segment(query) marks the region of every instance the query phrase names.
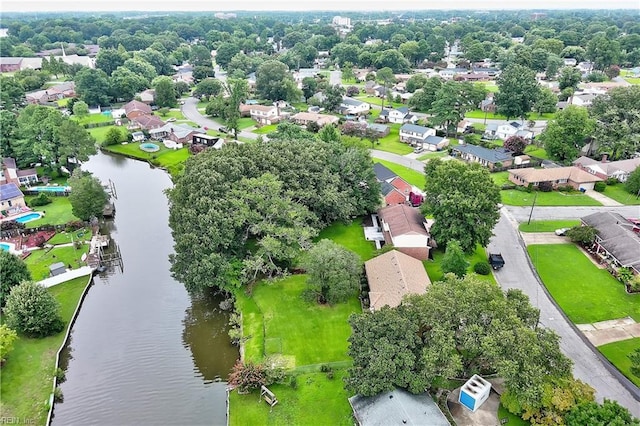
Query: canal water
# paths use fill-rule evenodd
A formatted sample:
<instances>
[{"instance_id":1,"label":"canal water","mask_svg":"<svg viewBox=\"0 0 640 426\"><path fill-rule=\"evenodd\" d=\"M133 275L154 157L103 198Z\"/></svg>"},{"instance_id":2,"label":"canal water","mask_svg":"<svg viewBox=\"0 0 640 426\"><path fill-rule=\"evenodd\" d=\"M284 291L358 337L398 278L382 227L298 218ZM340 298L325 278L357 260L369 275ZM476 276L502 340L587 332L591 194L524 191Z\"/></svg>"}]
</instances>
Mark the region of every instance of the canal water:
<instances>
[{"instance_id":1,"label":"canal water","mask_svg":"<svg viewBox=\"0 0 640 426\"><path fill-rule=\"evenodd\" d=\"M222 425L226 423L225 384L215 380L226 378L238 356L238 350L230 344L227 332L228 313L220 309L221 297L214 295L190 296L181 284L170 276L168 256L173 251L173 242L168 224L168 202L163 190L173 185L168 174L143 162L100 153L81 166L103 181L113 180L117 191L116 218L108 227L123 256L124 270L117 268L96 276L75 323L62 363L66 370L66 379L61 385L64 401L55 405L52 425Z\"/></svg>"}]
</instances>

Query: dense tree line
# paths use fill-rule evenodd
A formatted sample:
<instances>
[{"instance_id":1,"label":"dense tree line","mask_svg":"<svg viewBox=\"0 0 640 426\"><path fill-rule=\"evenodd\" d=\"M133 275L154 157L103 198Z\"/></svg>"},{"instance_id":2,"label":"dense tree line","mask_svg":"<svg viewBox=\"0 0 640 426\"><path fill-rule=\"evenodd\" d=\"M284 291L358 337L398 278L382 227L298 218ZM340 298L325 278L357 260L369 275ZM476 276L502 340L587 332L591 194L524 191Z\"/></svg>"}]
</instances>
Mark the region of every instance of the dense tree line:
<instances>
[{"instance_id":1,"label":"dense tree line","mask_svg":"<svg viewBox=\"0 0 640 426\"><path fill-rule=\"evenodd\" d=\"M208 286L231 289L258 277L278 274L290 266L301 249L307 249L319 229L336 220L343 220L375 210L379 202L379 188L372 171L371 161L366 151L358 148L348 148L337 142L328 143L310 140L277 140L272 142L230 146L220 150L208 150L188 160L183 175L177 179L175 187L169 191L170 207L170 222L175 242L175 255L171 258L173 275L190 290L197 290Z\"/></svg>"}]
</instances>

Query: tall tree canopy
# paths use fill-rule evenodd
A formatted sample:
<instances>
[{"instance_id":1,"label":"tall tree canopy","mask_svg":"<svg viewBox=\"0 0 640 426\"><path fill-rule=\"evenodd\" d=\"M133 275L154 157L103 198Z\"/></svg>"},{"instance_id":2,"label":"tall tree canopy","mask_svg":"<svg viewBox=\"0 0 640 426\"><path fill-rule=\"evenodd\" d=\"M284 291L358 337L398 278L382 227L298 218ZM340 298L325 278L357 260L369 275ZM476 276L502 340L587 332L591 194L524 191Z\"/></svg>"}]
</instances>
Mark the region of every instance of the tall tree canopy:
<instances>
[{"instance_id":1,"label":"tall tree canopy","mask_svg":"<svg viewBox=\"0 0 640 426\"><path fill-rule=\"evenodd\" d=\"M525 66L517 64L511 64L500 75L497 79L497 84L499 88L499 92L494 95L498 113L503 114L509 118L520 118L524 119L532 109L535 102L539 95L540 88L535 78L535 72L529 68Z\"/></svg>"},{"instance_id":2,"label":"tall tree canopy","mask_svg":"<svg viewBox=\"0 0 640 426\"><path fill-rule=\"evenodd\" d=\"M368 154L364 149L346 147L336 142L325 143L320 141L282 139L266 143L231 145L221 150L207 150L186 162L184 174L177 179L175 187L169 191L170 207L170 222L175 242L175 255L171 257L173 275L190 290L194 291L208 287L231 289L262 275L272 275L291 265L293 253L310 247L310 241L319 229L336 220L346 220L353 216L373 211L379 203L378 185L375 179Z\"/></svg>"},{"instance_id":3,"label":"tall tree canopy","mask_svg":"<svg viewBox=\"0 0 640 426\"><path fill-rule=\"evenodd\" d=\"M75 216L83 220L88 220L92 217L101 217L105 204L108 200L108 196L98 179L94 177L88 172L84 172L78 167L73 173L69 180L69 184L72 189L69 197L69 201L72 207L72 211Z\"/></svg>"},{"instance_id":4,"label":"tall tree canopy","mask_svg":"<svg viewBox=\"0 0 640 426\"><path fill-rule=\"evenodd\" d=\"M614 88L606 94L595 98L589 110L591 117L596 120L595 130L592 137L598 142L600 152L609 154L610 158L614 160L631 158L635 153L640 151L640 86Z\"/></svg>"},{"instance_id":5,"label":"tall tree canopy","mask_svg":"<svg viewBox=\"0 0 640 426\"><path fill-rule=\"evenodd\" d=\"M434 238L440 244L445 244L451 240L457 240L464 251L469 252L475 249L478 243L484 246L488 244L493 228L499 219L498 204L500 200L499 189L492 180L487 169L477 164L468 165L457 161L451 161L443 162L437 159L429 162L425 168L427 176L425 190L425 203L423 207L423 212L432 214L435 221L431 231Z\"/></svg>"},{"instance_id":6,"label":"tall tree canopy","mask_svg":"<svg viewBox=\"0 0 640 426\"><path fill-rule=\"evenodd\" d=\"M297 87L291 75L287 66L283 63L277 60L268 60L261 64L256 71L256 90L261 98L275 101L279 100L296 101L300 96L301 92Z\"/></svg>"},{"instance_id":7,"label":"tall tree canopy","mask_svg":"<svg viewBox=\"0 0 640 426\"><path fill-rule=\"evenodd\" d=\"M5 250L0 250L0 307L4 306L11 289L15 286L24 281L28 281L31 279L31 275L26 265L22 259L17 256L12 254Z\"/></svg>"},{"instance_id":8,"label":"tall tree canopy","mask_svg":"<svg viewBox=\"0 0 640 426\"><path fill-rule=\"evenodd\" d=\"M552 159L563 162L569 162L577 158L579 150L584 146L594 129L594 120L589 118L587 110L583 108L574 106L570 106L562 111L558 112L553 120L549 121L547 126L539 138L543 141L545 148Z\"/></svg>"}]
</instances>

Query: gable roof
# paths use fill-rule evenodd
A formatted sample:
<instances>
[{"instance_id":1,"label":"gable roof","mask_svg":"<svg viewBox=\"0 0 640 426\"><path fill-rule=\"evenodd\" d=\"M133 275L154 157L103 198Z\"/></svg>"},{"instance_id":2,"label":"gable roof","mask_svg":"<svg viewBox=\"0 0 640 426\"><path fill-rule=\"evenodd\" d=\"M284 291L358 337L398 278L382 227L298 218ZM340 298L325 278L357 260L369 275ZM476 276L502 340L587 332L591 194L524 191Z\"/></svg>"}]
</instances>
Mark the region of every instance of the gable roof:
<instances>
[{"instance_id":1,"label":"gable roof","mask_svg":"<svg viewBox=\"0 0 640 426\"><path fill-rule=\"evenodd\" d=\"M387 195L395 190L397 191L397 190L394 186L389 183L385 181L382 181L381 184L380 189L381 187L381 193L386 197Z\"/></svg>"},{"instance_id":2,"label":"gable roof","mask_svg":"<svg viewBox=\"0 0 640 426\"><path fill-rule=\"evenodd\" d=\"M422 262L408 255L396 250L392 250L365 262L365 268L369 285L369 295L371 310L379 310L384 306L395 307L400 305L404 296L408 294L424 294L431 283Z\"/></svg>"},{"instance_id":3,"label":"gable roof","mask_svg":"<svg viewBox=\"0 0 640 426\"><path fill-rule=\"evenodd\" d=\"M437 145L442 142L445 138L444 137L434 136L428 136L424 141L424 143L433 145Z\"/></svg>"},{"instance_id":4,"label":"gable roof","mask_svg":"<svg viewBox=\"0 0 640 426\"><path fill-rule=\"evenodd\" d=\"M408 123L401 125L400 131L410 132L415 133L424 134L431 130L430 128L413 124Z\"/></svg>"},{"instance_id":5,"label":"gable roof","mask_svg":"<svg viewBox=\"0 0 640 426\"><path fill-rule=\"evenodd\" d=\"M6 184L0 185L0 201L9 200L25 196L23 194L15 183L8 183Z\"/></svg>"},{"instance_id":6,"label":"gable roof","mask_svg":"<svg viewBox=\"0 0 640 426\"><path fill-rule=\"evenodd\" d=\"M382 164L380 163L374 163L373 167L376 178L378 181L383 182L391 179L397 176L397 174L392 171Z\"/></svg>"},{"instance_id":7,"label":"gable roof","mask_svg":"<svg viewBox=\"0 0 640 426\"><path fill-rule=\"evenodd\" d=\"M137 100L133 100L128 103L124 105L124 110L127 115L131 112L136 110L141 111L147 114L151 114L152 110L150 106L144 103Z\"/></svg>"},{"instance_id":8,"label":"gable roof","mask_svg":"<svg viewBox=\"0 0 640 426\"><path fill-rule=\"evenodd\" d=\"M359 100L349 97L344 96L342 100L342 104L352 106L359 106L365 103Z\"/></svg>"},{"instance_id":9,"label":"gable roof","mask_svg":"<svg viewBox=\"0 0 640 426\"><path fill-rule=\"evenodd\" d=\"M154 115L142 114L142 115L135 117L131 120L137 123L142 127L147 128L151 128L163 126L165 123L158 117Z\"/></svg>"},{"instance_id":10,"label":"gable roof","mask_svg":"<svg viewBox=\"0 0 640 426\"><path fill-rule=\"evenodd\" d=\"M8 169L17 169L17 167L15 159L11 157L7 157L3 158L3 165Z\"/></svg>"},{"instance_id":11,"label":"gable roof","mask_svg":"<svg viewBox=\"0 0 640 426\"><path fill-rule=\"evenodd\" d=\"M539 182L557 181L566 179L578 183L585 183L602 181L603 179L574 166L570 166L568 167L546 168L542 169L528 168L509 170L509 173L520 178L526 182L534 183Z\"/></svg>"},{"instance_id":12,"label":"gable roof","mask_svg":"<svg viewBox=\"0 0 640 426\"><path fill-rule=\"evenodd\" d=\"M384 222L388 225L389 231L394 237L396 236L409 234L429 236L424 224L425 222L424 216L420 213L418 209L405 205L396 205L383 208L378 212Z\"/></svg>"},{"instance_id":13,"label":"gable roof","mask_svg":"<svg viewBox=\"0 0 640 426\"><path fill-rule=\"evenodd\" d=\"M502 162L508 160L512 158L512 152L503 148L498 148L490 149L475 145L471 144L466 144L453 147L453 150L472 155L476 157L492 163Z\"/></svg>"},{"instance_id":14,"label":"gable roof","mask_svg":"<svg viewBox=\"0 0 640 426\"><path fill-rule=\"evenodd\" d=\"M579 165L584 168L589 169L595 172L600 172L610 176L618 171L629 173L633 172L636 168L640 167L640 157L630 159L607 162L603 162L582 156L573 162L574 165Z\"/></svg>"},{"instance_id":15,"label":"gable roof","mask_svg":"<svg viewBox=\"0 0 640 426\"><path fill-rule=\"evenodd\" d=\"M584 223L597 229L597 234L601 239L600 244L619 261L622 266L631 267L640 272L640 235L633 232L634 225L627 221L624 217L617 213L608 211L595 213L581 218Z\"/></svg>"},{"instance_id":16,"label":"gable roof","mask_svg":"<svg viewBox=\"0 0 640 426\"><path fill-rule=\"evenodd\" d=\"M404 106L403 107L395 108L395 110L401 113L408 114L409 112L409 111L408 107Z\"/></svg>"},{"instance_id":17,"label":"gable roof","mask_svg":"<svg viewBox=\"0 0 640 426\"><path fill-rule=\"evenodd\" d=\"M409 425L448 426L450 423L428 393L424 393L417 395L412 394L400 388L395 388L394 390L381 393L371 397L365 397L358 395L349 398L349 402L352 407L358 425L362 426L399 425Z\"/></svg>"},{"instance_id":18,"label":"gable roof","mask_svg":"<svg viewBox=\"0 0 640 426\"><path fill-rule=\"evenodd\" d=\"M367 123L367 128L377 132L385 132L390 128L387 126L382 124L372 123Z\"/></svg>"},{"instance_id":19,"label":"gable roof","mask_svg":"<svg viewBox=\"0 0 640 426\"><path fill-rule=\"evenodd\" d=\"M177 138L183 138L187 136L191 133L200 132L200 130L192 127L185 124L167 123L161 127L154 129L152 129L148 132L151 134L160 133L170 133L174 134Z\"/></svg>"},{"instance_id":20,"label":"gable roof","mask_svg":"<svg viewBox=\"0 0 640 426\"><path fill-rule=\"evenodd\" d=\"M276 109L276 107L272 105L271 106L265 105L251 105L250 110L252 111L256 111L269 112L275 109Z\"/></svg>"}]
</instances>

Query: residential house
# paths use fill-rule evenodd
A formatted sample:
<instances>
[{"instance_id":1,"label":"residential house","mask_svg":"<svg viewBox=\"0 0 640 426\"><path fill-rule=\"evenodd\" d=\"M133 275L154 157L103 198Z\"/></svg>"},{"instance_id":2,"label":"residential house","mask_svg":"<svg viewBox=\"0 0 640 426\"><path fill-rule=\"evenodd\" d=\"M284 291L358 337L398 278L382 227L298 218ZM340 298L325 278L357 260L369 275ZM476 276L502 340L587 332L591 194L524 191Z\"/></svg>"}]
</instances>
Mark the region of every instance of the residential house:
<instances>
[{"instance_id":1,"label":"residential house","mask_svg":"<svg viewBox=\"0 0 640 426\"><path fill-rule=\"evenodd\" d=\"M147 104L137 100L133 100L124 105L125 115L131 120L141 115L151 115L152 111L151 107Z\"/></svg>"},{"instance_id":2,"label":"residential house","mask_svg":"<svg viewBox=\"0 0 640 426\"><path fill-rule=\"evenodd\" d=\"M0 72L4 73L5 72L14 72L20 70L23 58L19 57L0 57Z\"/></svg>"},{"instance_id":3,"label":"residential house","mask_svg":"<svg viewBox=\"0 0 640 426\"><path fill-rule=\"evenodd\" d=\"M379 116L383 121L393 123L414 123L417 121L417 117L409 112L409 107L401 107L399 108L389 109L385 109L381 111Z\"/></svg>"},{"instance_id":4,"label":"residential house","mask_svg":"<svg viewBox=\"0 0 640 426\"><path fill-rule=\"evenodd\" d=\"M75 97L76 93L75 92L75 82L71 81L67 82L64 82L56 84L47 89L51 92L61 94L62 98L66 98Z\"/></svg>"},{"instance_id":5,"label":"residential house","mask_svg":"<svg viewBox=\"0 0 640 426\"><path fill-rule=\"evenodd\" d=\"M152 138L158 140L163 140L167 139L179 144L184 144L192 141L193 135L201 133L201 129L194 128L185 124L173 123L168 123L158 128L149 130L149 133Z\"/></svg>"},{"instance_id":6,"label":"residential house","mask_svg":"<svg viewBox=\"0 0 640 426\"><path fill-rule=\"evenodd\" d=\"M590 62L586 61L585 61L578 63L576 66L577 69L583 73L588 73L592 71L594 64Z\"/></svg>"},{"instance_id":7,"label":"residential house","mask_svg":"<svg viewBox=\"0 0 640 426\"><path fill-rule=\"evenodd\" d=\"M145 140L146 138L143 132L139 131L137 131L132 133L132 141L135 142L141 142Z\"/></svg>"},{"instance_id":8,"label":"residential house","mask_svg":"<svg viewBox=\"0 0 640 426\"><path fill-rule=\"evenodd\" d=\"M2 167L0 171L0 184L13 183L19 186L33 184L39 181L36 169L32 168L26 169L20 169L17 167L15 159L10 157L7 157L2 159Z\"/></svg>"},{"instance_id":9,"label":"residential house","mask_svg":"<svg viewBox=\"0 0 640 426\"><path fill-rule=\"evenodd\" d=\"M204 133L197 133L192 135L192 138L190 146L190 151L195 154L207 148L220 149L226 144L224 139L220 137L216 136L208 135Z\"/></svg>"},{"instance_id":10,"label":"residential house","mask_svg":"<svg viewBox=\"0 0 640 426\"><path fill-rule=\"evenodd\" d=\"M468 72L470 71L466 68L445 68L447 69L440 70L438 74L444 79L447 80L451 80L458 76L466 74L470 73Z\"/></svg>"},{"instance_id":11,"label":"residential house","mask_svg":"<svg viewBox=\"0 0 640 426\"><path fill-rule=\"evenodd\" d=\"M373 80L368 80L370 81L366 81L364 87L365 93L371 95L375 95L375 89L378 85L377 82Z\"/></svg>"},{"instance_id":12,"label":"residential house","mask_svg":"<svg viewBox=\"0 0 640 426\"><path fill-rule=\"evenodd\" d=\"M369 114L370 106L368 103L349 97L344 96L339 108L341 113L347 115L356 115L356 116Z\"/></svg>"},{"instance_id":13,"label":"residential house","mask_svg":"<svg viewBox=\"0 0 640 426\"><path fill-rule=\"evenodd\" d=\"M492 96L481 101L478 107L481 111L489 113L493 113L496 111L497 107L493 98Z\"/></svg>"},{"instance_id":14,"label":"residential house","mask_svg":"<svg viewBox=\"0 0 640 426\"><path fill-rule=\"evenodd\" d=\"M400 129L399 133L400 141L408 143L412 145L416 145L424 143L424 142L428 136L435 136L436 134L435 129L430 128L413 124L403 124Z\"/></svg>"},{"instance_id":15,"label":"residential house","mask_svg":"<svg viewBox=\"0 0 640 426\"><path fill-rule=\"evenodd\" d=\"M140 99L140 101L148 105L153 104L155 101L155 90L153 89L147 89L135 95L135 97Z\"/></svg>"},{"instance_id":16,"label":"residential house","mask_svg":"<svg viewBox=\"0 0 640 426\"><path fill-rule=\"evenodd\" d=\"M385 182L390 183L394 178L398 177L396 173L392 171L381 163L374 163L373 167L377 182Z\"/></svg>"},{"instance_id":17,"label":"residential house","mask_svg":"<svg viewBox=\"0 0 640 426\"><path fill-rule=\"evenodd\" d=\"M303 79L308 77L313 78L314 78L319 74L320 70L321 69L313 68L301 68L297 71L294 71L293 74L294 81L298 82L298 83L302 82Z\"/></svg>"},{"instance_id":18,"label":"residential house","mask_svg":"<svg viewBox=\"0 0 640 426\"><path fill-rule=\"evenodd\" d=\"M315 113L304 112L300 112L295 114L290 118L297 124L302 125L306 125L311 122L315 122L320 128L328 124L332 124L337 125L339 121L338 117L331 115Z\"/></svg>"},{"instance_id":19,"label":"residential house","mask_svg":"<svg viewBox=\"0 0 640 426\"><path fill-rule=\"evenodd\" d=\"M435 136L428 136L422 143L423 148L429 151L441 151L449 145L449 139L443 137Z\"/></svg>"},{"instance_id":20,"label":"residential house","mask_svg":"<svg viewBox=\"0 0 640 426\"><path fill-rule=\"evenodd\" d=\"M250 114L251 118L262 125L268 125L278 123L281 119L280 110L277 106L269 105L271 106L263 105L250 105Z\"/></svg>"},{"instance_id":21,"label":"residential house","mask_svg":"<svg viewBox=\"0 0 640 426\"><path fill-rule=\"evenodd\" d=\"M365 270L369 288L370 311L380 310L383 306L396 307L400 305L404 296L411 294L421 295L426 293L428 287L431 283L424 266L421 261L399 251L392 250L365 262Z\"/></svg>"},{"instance_id":22,"label":"residential house","mask_svg":"<svg viewBox=\"0 0 640 426\"><path fill-rule=\"evenodd\" d=\"M380 138L387 136L390 132L390 127L382 124L372 123L367 123L367 130L370 131Z\"/></svg>"},{"instance_id":23,"label":"residential house","mask_svg":"<svg viewBox=\"0 0 640 426\"><path fill-rule=\"evenodd\" d=\"M550 183L555 190L560 186L570 186L577 190L592 190L596 182L602 181L603 179L589 173L575 166L566 167L546 168L542 169L526 168L509 170L509 180L513 183L520 186L530 186L536 187L543 183Z\"/></svg>"},{"instance_id":24,"label":"residential house","mask_svg":"<svg viewBox=\"0 0 640 426\"><path fill-rule=\"evenodd\" d=\"M625 182L628 178L630 174L634 172L640 165L640 157L630 159L607 162L605 156L601 162L588 157L582 156L573 162L573 165L577 166L590 173L603 179L614 178L621 182Z\"/></svg>"},{"instance_id":25,"label":"residential house","mask_svg":"<svg viewBox=\"0 0 640 426\"><path fill-rule=\"evenodd\" d=\"M449 426L449 422L429 393L413 394L403 389L395 388L391 391L387 391L371 397L365 397L358 395L349 398L349 402L352 408L354 417L358 426L400 425L415 426L419 425L438 426Z\"/></svg>"},{"instance_id":26,"label":"residential house","mask_svg":"<svg viewBox=\"0 0 640 426\"><path fill-rule=\"evenodd\" d=\"M570 104L573 105L583 107L587 107L591 105L593 101L596 97L596 95L592 94L574 94L570 99Z\"/></svg>"},{"instance_id":27,"label":"residential house","mask_svg":"<svg viewBox=\"0 0 640 426\"><path fill-rule=\"evenodd\" d=\"M241 117L250 117L250 112L253 105L251 104L244 103L239 105L239 110Z\"/></svg>"},{"instance_id":28,"label":"residential house","mask_svg":"<svg viewBox=\"0 0 640 426\"><path fill-rule=\"evenodd\" d=\"M486 74L490 77L496 77L501 74L501 70L498 68L490 66L472 66L471 70L473 74L474 73L482 73Z\"/></svg>"},{"instance_id":29,"label":"residential house","mask_svg":"<svg viewBox=\"0 0 640 426\"><path fill-rule=\"evenodd\" d=\"M140 114L129 120L130 122L128 128L131 129L138 129L149 130L158 128L163 126L166 124L158 116L147 114Z\"/></svg>"},{"instance_id":30,"label":"residential house","mask_svg":"<svg viewBox=\"0 0 640 426\"><path fill-rule=\"evenodd\" d=\"M379 212L379 216L382 222L383 235L386 244L392 244L394 248L402 252L419 260L426 260L429 255L430 236L427 230L427 224L424 217L417 208L411 207L405 204L400 204L382 208Z\"/></svg>"},{"instance_id":31,"label":"residential house","mask_svg":"<svg viewBox=\"0 0 640 426\"><path fill-rule=\"evenodd\" d=\"M594 213L580 219L582 224L594 227L597 231L594 246L596 253L604 259L610 261L617 267L623 267L630 268L636 275L640 273L640 235L638 226L628 221L620 214L608 211Z\"/></svg>"},{"instance_id":32,"label":"residential house","mask_svg":"<svg viewBox=\"0 0 640 426\"><path fill-rule=\"evenodd\" d=\"M563 58L564 62L564 66L573 67L577 65L577 60L574 58Z\"/></svg>"},{"instance_id":33,"label":"residential house","mask_svg":"<svg viewBox=\"0 0 640 426\"><path fill-rule=\"evenodd\" d=\"M465 133L468 129L472 129L472 123L464 119L458 123L456 129L459 134Z\"/></svg>"},{"instance_id":34,"label":"residential house","mask_svg":"<svg viewBox=\"0 0 640 426\"><path fill-rule=\"evenodd\" d=\"M510 167L513 163L513 154L512 152L501 147L490 149L471 144L461 144L451 148L451 155L465 161L478 163L492 170L495 168L506 167Z\"/></svg>"},{"instance_id":35,"label":"residential house","mask_svg":"<svg viewBox=\"0 0 640 426\"><path fill-rule=\"evenodd\" d=\"M466 74L462 74L454 76L455 81L478 82L485 82L490 81L494 78L487 73L483 72L474 72Z\"/></svg>"},{"instance_id":36,"label":"residential house","mask_svg":"<svg viewBox=\"0 0 640 426\"><path fill-rule=\"evenodd\" d=\"M45 104L59 100L63 98L63 95L53 92L46 90L39 90L31 92L25 94L26 101L31 104Z\"/></svg>"},{"instance_id":37,"label":"residential house","mask_svg":"<svg viewBox=\"0 0 640 426\"><path fill-rule=\"evenodd\" d=\"M506 124L498 125L495 134L496 138L505 140L512 136L520 136L528 140L533 140L533 132L525 129L523 125L517 122L512 122Z\"/></svg>"},{"instance_id":38,"label":"residential house","mask_svg":"<svg viewBox=\"0 0 640 426\"><path fill-rule=\"evenodd\" d=\"M386 182L381 182L381 191L384 202L386 206L401 204L407 203L408 196L404 194L390 183Z\"/></svg>"},{"instance_id":39,"label":"residential house","mask_svg":"<svg viewBox=\"0 0 640 426\"><path fill-rule=\"evenodd\" d=\"M21 211L26 205L23 194L15 183L12 182L0 185L0 215L6 217Z\"/></svg>"}]
</instances>

